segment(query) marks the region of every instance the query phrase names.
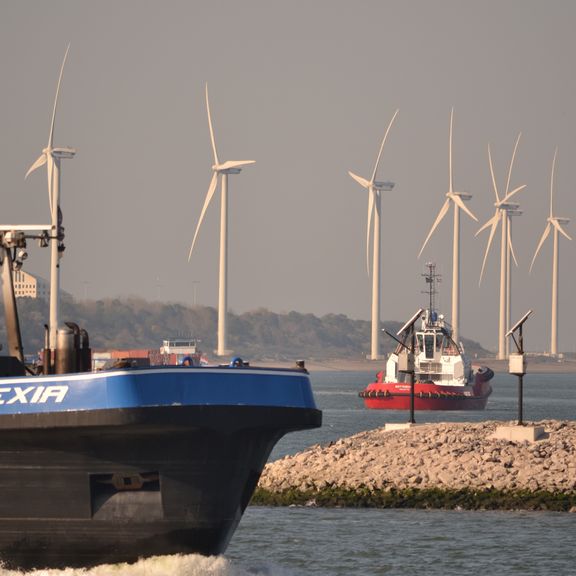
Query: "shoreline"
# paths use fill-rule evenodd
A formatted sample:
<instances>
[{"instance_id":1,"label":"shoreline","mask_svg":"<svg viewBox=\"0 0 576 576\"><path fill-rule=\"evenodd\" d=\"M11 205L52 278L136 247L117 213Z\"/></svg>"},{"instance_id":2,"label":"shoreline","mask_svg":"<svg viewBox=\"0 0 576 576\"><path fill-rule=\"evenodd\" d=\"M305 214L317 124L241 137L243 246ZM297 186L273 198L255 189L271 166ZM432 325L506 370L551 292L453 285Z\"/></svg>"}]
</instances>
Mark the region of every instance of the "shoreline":
<instances>
[{"instance_id":1,"label":"shoreline","mask_svg":"<svg viewBox=\"0 0 576 576\"><path fill-rule=\"evenodd\" d=\"M544 427L545 435L535 442L519 442L493 437L497 427L511 423L497 422L424 424L397 430L375 429L337 440L327 445L316 445L304 451L267 464L262 474L254 499L254 504L365 507L396 507L557 510L576 512L576 422L547 420L533 424Z\"/></svg>"},{"instance_id":2,"label":"shoreline","mask_svg":"<svg viewBox=\"0 0 576 576\"><path fill-rule=\"evenodd\" d=\"M457 490L439 489L371 490L364 487L355 490L329 487L313 491L287 490L280 492L271 491L258 487L255 492L250 503L251 506L268 506L277 507L290 506L329 508L354 508L405 509L492 511L547 511L576 513L576 491L568 493L557 493L545 491L501 491L492 489L478 490Z\"/></svg>"},{"instance_id":3,"label":"shoreline","mask_svg":"<svg viewBox=\"0 0 576 576\"><path fill-rule=\"evenodd\" d=\"M362 371L375 373L385 369L386 360L346 359L311 359L305 361L306 369L310 372L331 371L335 372ZM528 357L526 364L526 375L535 374L576 374L576 359L564 359L560 361L554 360ZM472 358L472 364L486 366L498 374L508 374L508 360L500 360L491 358ZM295 363L272 360L268 361L255 361L253 365L272 365L277 367L286 368L294 367Z\"/></svg>"}]
</instances>

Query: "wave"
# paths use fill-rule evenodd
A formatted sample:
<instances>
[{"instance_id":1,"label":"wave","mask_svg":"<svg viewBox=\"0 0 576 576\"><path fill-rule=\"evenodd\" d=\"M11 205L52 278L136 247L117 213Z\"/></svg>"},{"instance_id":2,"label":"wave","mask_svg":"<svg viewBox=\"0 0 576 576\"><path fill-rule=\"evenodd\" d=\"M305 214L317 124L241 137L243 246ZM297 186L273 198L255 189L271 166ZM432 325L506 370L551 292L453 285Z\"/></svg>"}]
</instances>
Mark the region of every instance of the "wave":
<instances>
[{"instance_id":1,"label":"wave","mask_svg":"<svg viewBox=\"0 0 576 576\"><path fill-rule=\"evenodd\" d=\"M43 569L28 571L12 570L0 567L0 576L288 576L293 573L280 566L265 564L254 567L243 567L223 556L207 557L195 554L185 555L158 556L140 560L132 564L123 563L119 564L105 564L89 568Z\"/></svg>"}]
</instances>

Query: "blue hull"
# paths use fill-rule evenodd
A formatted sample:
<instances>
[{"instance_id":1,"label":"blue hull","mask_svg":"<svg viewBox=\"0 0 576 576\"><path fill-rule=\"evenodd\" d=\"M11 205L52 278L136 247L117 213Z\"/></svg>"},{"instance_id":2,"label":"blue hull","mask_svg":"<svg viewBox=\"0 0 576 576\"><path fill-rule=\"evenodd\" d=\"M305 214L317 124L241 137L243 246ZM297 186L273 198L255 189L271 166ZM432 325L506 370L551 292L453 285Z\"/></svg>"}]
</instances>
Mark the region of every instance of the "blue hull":
<instances>
[{"instance_id":1,"label":"blue hull","mask_svg":"<svg viewBox=\"0 0 576 576\"><path fill-rule=\"evenodd\" d=\"M89 566L102 563L135 561L142 556L178 553L220 554L225 549L251 497L270 452L278 440L287 432L321 426L321 412L316 408L306 371L246 368L162 367L52 376L0 378L0 492L5 496L0 501L0 559L7 567L22 568Z\"/></svg>"},{"instance_id":2,"label":"blue hull","mask_svg":"<svg viewBox=\"0 0 576 576\"><path fill-rule=\"evenodd\" d=\"M125 369L92 373L68 374L61 375L5 378L0 379L0 414L47 412L183 405L242 405L302 408L316 409L307 373L291 370L221 367L159 367L142 369Z\"/></svg>"}]
</instances>

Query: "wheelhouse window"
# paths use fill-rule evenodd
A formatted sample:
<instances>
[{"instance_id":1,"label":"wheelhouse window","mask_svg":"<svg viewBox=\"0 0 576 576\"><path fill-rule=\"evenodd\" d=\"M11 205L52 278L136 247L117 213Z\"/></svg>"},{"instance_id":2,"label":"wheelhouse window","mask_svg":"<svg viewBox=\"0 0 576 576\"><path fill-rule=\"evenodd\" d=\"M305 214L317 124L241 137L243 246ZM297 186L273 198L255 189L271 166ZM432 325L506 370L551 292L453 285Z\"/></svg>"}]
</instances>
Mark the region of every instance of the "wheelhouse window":
<instances>
[{"instance_id":1,"label":"wheelhouse window","mask_svg":"<svg viewBox=\"0 0 576 576\"><path fill-rule=\"evenodd\" d=\"M444 335L440 334L436 334L436 350L441 353L442 353L445 343L445 339Z\"/></svg>"},{"instance_id":2,"label":"wheelhouse window","mask_svg":"<svg viewBox=\"0 0 576 576\"><path fill-rule=\"evenodd\" d=\"M425 357L428 359L433 359L434 357L435 342L435 338L434 334L424 334L424 341Z\"/></svg>"}]
</instances>

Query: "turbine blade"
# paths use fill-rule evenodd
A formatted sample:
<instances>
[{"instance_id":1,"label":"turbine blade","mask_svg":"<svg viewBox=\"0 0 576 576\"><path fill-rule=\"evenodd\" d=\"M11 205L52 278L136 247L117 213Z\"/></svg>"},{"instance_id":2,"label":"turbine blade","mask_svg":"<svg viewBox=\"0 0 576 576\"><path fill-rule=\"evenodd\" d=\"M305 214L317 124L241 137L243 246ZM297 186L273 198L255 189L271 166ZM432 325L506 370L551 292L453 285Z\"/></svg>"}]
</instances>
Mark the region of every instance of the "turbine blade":
<instances>
[{"instance_id":1,"label":"turbine blade","mask_svg":"<svg viewBox=\"0 0 576 576\"><path fill-rule=\"evenodd\" d=\"M507 232L507 240L508 246L512 255L515 265L518 266L517 257L516 259L515 253L512 242L511 229L510 225L508 225Z\"/></svg>"},{"instance_id":2,"label":"turbine blade","mask_svg":"<svg viewBox=\"0 0 576 576\"><path fill-rule=\"evenodd\" d=\"M551 172L550 195L550 218L553 218L553 198L554 178L555 166L558 149L558 147L556 147L553 159Z\"/></svg>"},{"instance_id":3,"label":"turbine blade","mask_svg":"<svg viewBox=\"0 0 576 576\"><path fill-rule=\"evenodd\" d=\"M485 252L479 281L480 286L482 280L487 258L492 242L494 236L498 225L500 214L499 210L492 220L492 226L490 232L488 241Z\"/></svg>"},{"instance_id":4,"label":"turbine blade","mask_svg":"<svg viewBox=\"0 0 576 576\"><path fill-rule=\"evenodd\" d=\"M370 277L370 267L369 263L370 255L370 235L371 231L372 217L374 210L375 199L374 196L375 192L373 187L369 186L369 193L368 210L367 225L366 248L366 255L367 273Z\"/></svg>"},{"instance_id":5,"label":"turbine blade","mask_svg":"<svg viewBox=\"0 0 576 576\"><path fill-rule=\"evenodd\" d=\"M486 229L490 226L493 226L495 220L497 223L499 219L499 209L497 209L493 217L490 219L476 232L475 236L478 236L482 231Z\"/></svg>"},{"instance_id":6,"label":"turbine blade","mask_svg":"<svg viewBox=\"0 0 576 576\"><path fill-rule=\"evenodd\" d=\"M70 47L70 42L67 47L61 67L58 81L55 99L54 104L52 117L50 130L48 144L48 148L52 148L53 142L53 137L55 122L56 113L59 94L62 77L64 68Z\"/></svg>"},{"instance_id":7,"label":"turbine blade","mask_svg":"<svg viewBox=\"0 0 576 576\"><path fill-rule=\"evenodd\" d=\"M426 245L436 228L444 217L449 209L450 205L450 200L448 197L445 202L441 208L434 223L431 228L426 238L418 255L419 259Z\"/></svg>"},{"instance_id":8,"label":"turbine blade","mask_svg":"<svg viewBox=\"0 0 576 576\"><path fill-rule=\"evenodd\" d=\"M556 219L552 219L552 223L555 228L565 237L569 240L573 240L572 239L564 230Z\"/></svg>"},{"instance_id":9,"label":"turbine blade","mask_svg":"<svg viewBox=\"0 0 576 576\"><path fill-rule=\"evenodd\" d=\"M509 193L502 199L501 203L505 203L506 202L514 195L518 192L526 188L526 185L521 185Z\"/></svg>"},{"instance_id":10,"label":"turbine blade","mask_svg":"<svg viewBox=\"0 0 576 576\"><path fill-rule=\"evenodd\" d=\"M400 109L397 109L394 114L388 126L381 144L379 152L371 179L371 183L375 181L376 173L377 172L381 157L386 140L391 127Z\"/></svg>"},{"instance_id":11,"label":"turbine blade","mask_svg":"<svg viewBox=\"0 0 576 576\"><path fill-rule=\"evenodd\" d=\"M454 109L452 106L450 120L449 143L449 194L453 192L453 181L452 160L452 147L453 125L453 115Z\"/></svg>"},{"instance_id":12,"label":"turbine blade","mask_svg":"<svg viewBox=\"0 0 576 576\"><path fill-rule=\"evenodd\" d=\"M518 145L521 137L521 132L520 132L517 138L514 148L509 168L507 180L505 193L504 196L508 195L508 192L511 178L511 174L515 157L517 150Z\"/></svg>"},{"instance_id":13,"label":"turbine blade","mask_svg":"<svg viewBox=\"0 0 576 576\"><path fill-rule=\"evenodd\" d=\"M473 220L478 221L478 219L469 209L465 204L461 197L457 194L451 193L449 193L449 197L454 201L456 205L472 218Z\"/></svg>"},{"instance_id":14,"label":"turbine blade","mask_svg":"<svg viewBox=\"0 0 576 576\"><path fill-rule=\"evenodd\" d=\"M214 160L214 165L219 165L219 163L216 146L211 116L210 109L208 93L208 83L206 83L205 94L206 92L206 102L208 119L210 135L213 152Z\"/></svg>"},{"instance_id":15,"label":"turbine blade","mask_svg":"<svg viewBox=\"0 0 576 576\"><path fill-rule=\"evenodd\" d=\"M218 172L214 171L208 190L202 210L197 226L193 239L189 253L188 261L190 261L197 237L207 209L213 196L217 186Z\"/></svg>"},{"instance_id":16,"label":"turbine blade","mask_svg":"<svg viewBox=\"0 0 576 576\"><path fill-rule=\"evenodd\" d=\"M488 151L489 163L492 181L497 203L500 202L499 196L494 173L493 166L493 164L491 154L490 144L488 144Z\"/></svg>"},{"instance_id":17,"label":"turbine blade","mask_svg":"<svg viewBox=\"0 0 576 576\"><path fill-rule=\"evenodd\" d=\"M363 187L368 189L371 187L371 183L367 180L364 178L357 175L350 171L348 171L348 174L357 182Z\"/></svg>"},{"instance_id":18,"label":"turbine blade","mask_svg":"<svg viewBox=\"0 0 576 576\"><path fill-rule=\"evenodd\" d=\"M25 176L25 179L34 171L42 166L46 163L47 159L46 153L42 153L38 158L32 165L28 170Z\"/></svg>"},{"instance_id":19,"label":"turbine blade","mask_svg":"<svg viewBox=\"0 0 576 576\"><path fill-rule=\"evenodd\" d=\"M222 164L216 165L216 170L221 171L233 168L236 168L252 164L256 162L255 160L243 160L241 161L227 161Z\"/></svg>"},{"instance_id":20,"label":"turbine blade","mask_svg":"<svg viewBox=\"0 0 576 576\"><path fill-rule=\"evenodd\" d=\"M549 221L541 237L538 245L535 252L530 266L529 273L531 273L534 263L539 252L542 246L549 234L551 229L551 225Z\"/></svg>"}]
</instances>

